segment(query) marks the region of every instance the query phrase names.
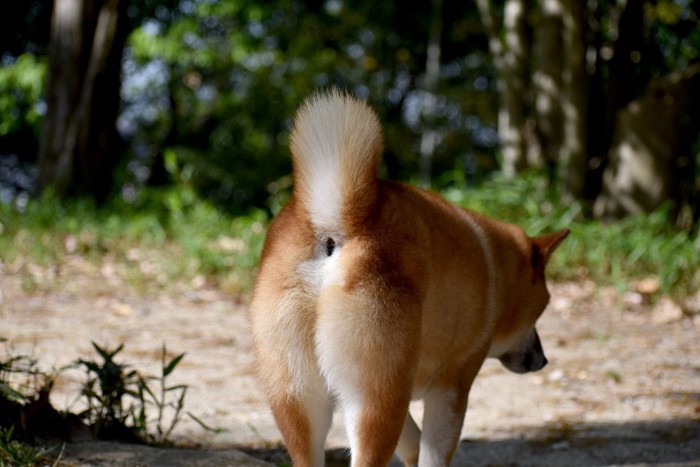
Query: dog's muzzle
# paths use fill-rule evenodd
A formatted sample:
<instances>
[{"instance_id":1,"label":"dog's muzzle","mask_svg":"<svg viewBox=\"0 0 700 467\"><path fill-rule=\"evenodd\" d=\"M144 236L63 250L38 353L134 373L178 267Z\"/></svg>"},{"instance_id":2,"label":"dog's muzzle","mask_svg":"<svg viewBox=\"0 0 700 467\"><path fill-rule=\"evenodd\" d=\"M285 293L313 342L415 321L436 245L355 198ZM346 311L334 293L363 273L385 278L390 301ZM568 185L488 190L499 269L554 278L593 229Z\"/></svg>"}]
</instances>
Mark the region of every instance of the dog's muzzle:
<instances>
[{"instance_id":1,"label":"dog's muzzle","mask_svg":"<svg viewBox=\"0 0 700 467\"><path fill-rule=\"evenodd\" d=\"M523 341L514 349L498 357L501 363L508 369L516 373L526 373L540 370L548 363L544 353L539 337L534 327Z\"/></svg>"}]
</instances>

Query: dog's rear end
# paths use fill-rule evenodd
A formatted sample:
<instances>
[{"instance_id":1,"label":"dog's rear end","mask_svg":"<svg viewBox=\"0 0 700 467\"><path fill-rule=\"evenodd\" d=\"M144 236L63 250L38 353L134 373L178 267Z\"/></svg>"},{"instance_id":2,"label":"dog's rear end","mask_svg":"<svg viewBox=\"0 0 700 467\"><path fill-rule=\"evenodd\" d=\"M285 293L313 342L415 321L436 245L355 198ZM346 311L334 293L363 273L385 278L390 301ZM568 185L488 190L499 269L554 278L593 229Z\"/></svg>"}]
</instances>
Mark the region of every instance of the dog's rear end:
<instances>
[{"instance_id":1,"label":"dog's rear end","mask_svg":"<svg viewBox=\"0 0 700 467\"><path fill-rule=\"evenodd\" d=\"M331 420L334 404L343 408L355 466L385 465L391 457L401 432L410 398L420 324L419 306L422 297L416 270L406 270L404 263L386 255L382 242L392 242L390 237L380 241L366 233L384 214L378 199L392 194L382 192L376 176L376 169L382 149L380 127L375 115L367 105L336 91L328 95L312 98L297 114L291 145L294 165L295 185L292 200L271 224L263 254L251 312L251 319L260 377L267 391L273 411L295 465L323 465L323 445ZM409 251L396 251L397 256L413 254Z\"/></svg>"},{"instance_id":2,"label":"dog's rear end","mask_svg":"<svg viewBox=\"0 0 700 467\"><path fill-rule=\"evenodd\" d=\"M433 194L397 183L377 180L376 171L383 146L378 120L367 104L335 91L310 98L296 116L291 142L295 182L292 198L270 225L251 307L251 322L259 376L295 466L319 466L324 464L324 443L334 408L343 409L354 467L387 465L395 449L406 464L447 465L458 441L470 387L486 355L499 358L513 371L534 371L546 363L533 325L549 299L544 282L544 264L567 232L530 240L521 229L456 208ZM412 396L425 399L422 436L407 410Z\"/></svg>"}]
</instances>

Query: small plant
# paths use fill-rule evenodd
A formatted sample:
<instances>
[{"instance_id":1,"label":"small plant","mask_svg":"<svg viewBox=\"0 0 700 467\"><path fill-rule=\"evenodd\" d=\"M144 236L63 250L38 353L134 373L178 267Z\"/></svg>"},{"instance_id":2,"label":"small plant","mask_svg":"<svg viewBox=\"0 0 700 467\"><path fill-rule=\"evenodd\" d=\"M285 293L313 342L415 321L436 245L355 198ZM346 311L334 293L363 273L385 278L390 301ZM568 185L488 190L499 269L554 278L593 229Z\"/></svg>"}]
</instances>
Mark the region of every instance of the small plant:
<instances>
[{"instance_id":1,"label":"small plant","mask_svg":"<svg viewBox=\"0 0 700 467\"><path fill-rule=\"evenodd\" d=\"M0 467L31 467L40 464L53 449L27 444L16 440L14 436L14 427L8 428L0 428Z\"/></svg>"},{"instance_id":2,"label":"small plant","mask_svg":"<svg viewBox=\"0 0 700 467\"><path fill-rule=\"evenodd\" d=\"M0 361L0 395L8 400L20 403L28 402L32 397L51 385L52 376L39 370L36 359L23 355L16 355L14 356L9 356Z\"/></svg>"},{"instance_id":3,"label":"small plant","mask_svg":"<svg viewBox=\"0 0 700 467\"><path fill-rule=\"evenodd\" d=\"M33 440L34 430L43 431L47 428L47 422L54 414L47 403L54 376L41 371L38 367L36 359L22 355L16 356L10 355L0 360L0 466L27 467L38 465L54 448L40 447L27 442ZM60 421L56 425L57 419L53 418L54 426L60 426Z\"/></svg>"},{"instance_id":4,"label":"small plant","mask_svg":"<svg viewBox=\"0 0 700 467\"><path fill-rule=\"evenodd\" d=\"M157 444L165 444L173 430L182 418L182 410L184 406L184 401L188 387L187 385L180 385L168 386L166 380L185 355L184 352L167 361L167 349L163 343L161 354L161 376L141 378L139 382L139 399L141 406L139 413L139 423L147 424L145 407L149 404L155 407L157 412L155 423L155 432L151 440ZM155 390L148 385L148 381L154 381L157 386ZM168 411L173 412L168 423Z\"/></svg>"},{"instance_id":5,"label":"small plant","mask_svg":"<svg viewBox=\"0 0 700 467\"><path fill-rule=\"evenodd\" d=\"M85 368L88 376L87 380L82 390L82 394L87 400L87 409L81 415L91 426L96 437L101 438L115 438L136 441L145 430L145 424L141 423L140 410L136 404L126 405L125 397L130 396L137 401L141 377L136 370L129 370L128 366L115 362L116 355L123 350L123 344L112 350L105 349L93 342L93 347L102 358L101 362L79 359L76 364Z\"/></svg>"},{"instance_id":6,"label":"small plant","mask_svg":"<svg viewBox=\"0 0 700 467\"><path fill-rule=\"evenodd\" d=\"M179 384L171 385L167 380L184 357L184 352L169 359L167 349L164 343L161 352L161 368L158 376L145 376L130 366L116 361L124 346L123 344L111 350L92 342L93 347L100 357L94 360L78 359L71 367L85 369L87 377L81 391L81 397L85 397L87 408L77 416L56 411L50 404L49 396L55 376L39 370L36 359L25 356L10 356L0 360L0 467L11 466L33 466L55 448L36 447L31 444L38 432L51 438L66 437L72 428L85 422L90 426L97 438L143 443L166 444L174 429L186 414L208 431L217 432L222 430L210 427L192 414L183 412L188 385Z\"/></svg>"},{"instance_id":7,"label":"small plant","mask_svg":"<svg viewBox=\"0 0 700 467\"><path fill-rule=\"evenodd\" d=\"M184 402L188 385L169 385L167 380L186 354L182 353L170 359L164 343L161 352L161 370L159 376L145 376L126 365L116 362L115 358L123 349L123 344L112 350L108 350L92 342L93 346L101 358L101 362L80 359L76 364L86 369L88 377L81 394L87 399L87 408L81 415L92 427L96 438L114 438L129 441L145 441L157 444L166 444L175 427L183 418ZM191 414L186 413L206 430L217 431L208 427Z\"/></svg>"}]
</instances>

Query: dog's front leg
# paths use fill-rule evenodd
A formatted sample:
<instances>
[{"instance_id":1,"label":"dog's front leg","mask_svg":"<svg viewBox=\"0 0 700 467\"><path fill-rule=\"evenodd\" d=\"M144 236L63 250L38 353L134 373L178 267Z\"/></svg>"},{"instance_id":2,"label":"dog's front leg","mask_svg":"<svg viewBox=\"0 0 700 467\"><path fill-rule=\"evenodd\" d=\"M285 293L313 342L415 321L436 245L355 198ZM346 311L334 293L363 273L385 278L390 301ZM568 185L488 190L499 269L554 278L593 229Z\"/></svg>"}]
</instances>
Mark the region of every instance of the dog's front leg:
<instances>
[{"instance_id":1,"label":"dog's front leg","mask_svg":"<svg viewBox=\"0 0 700 467\"><path fill-rule=\"evenodd\" d=\"M458 443L466 411L469 391L483 360L483 356L479 356L463 367L446 371L443 376L428 389L424 398L424 412L420 445L419 467L443 467L449 465Z\"/></svg>"},{"instance_id":2,"label":"dog's front leg","mask_svg":"<svg viewBox=\"0 0 700 467\"><path fill-rule=\"evenodd\" d=\"M466 409L466 395L461 395L453 388L434 388L429 390L424 398L424 408L423 427L420 444L419 459L418 467L443 467L449 465L459 439Z\"/></svg>"}]
</instances>

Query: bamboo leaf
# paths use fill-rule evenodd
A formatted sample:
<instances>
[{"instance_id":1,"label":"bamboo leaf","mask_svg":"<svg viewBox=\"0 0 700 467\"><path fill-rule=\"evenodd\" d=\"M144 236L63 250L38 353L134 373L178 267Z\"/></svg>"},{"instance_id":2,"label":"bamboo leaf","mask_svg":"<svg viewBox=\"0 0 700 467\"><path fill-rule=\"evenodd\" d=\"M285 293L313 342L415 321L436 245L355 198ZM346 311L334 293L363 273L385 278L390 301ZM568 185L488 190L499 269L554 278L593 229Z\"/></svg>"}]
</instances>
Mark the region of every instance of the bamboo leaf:
<instances>
[{"instance_id":1,"label":"bamboo leaf","mask_svg":"<svg viewBox=\"0 0 700 467\"><path fill-rule=\"evenodd\" d=\"M23 394L4 383L0 383L0 392L8 398L12 400L16 400L23 401L27 399Z\"/></svg>"},{"instance_id":2,"label":"bamboo leaf","mask_svg":"<svg viewBox=\"0 0 700 467\"><path fill-rule=\"evenodd\" d=\"M182 353L171 360L169 364L163 368L163 377L165 377L169 375L179 363L185 355L185 353Z\"/></svg>"},{"instance_id":3,"label":"bamboo leaf","mask_svg":"<svg viewBox=\"0 0 700 467\"><path fill-rule=\"evenodd\" d=\"M185 391L188 389L188 385L182 384L181 385L177 385L168 387L165 388L165 391L168 392L177 390L181 390Z\"/></svg>"}]
</instances>

